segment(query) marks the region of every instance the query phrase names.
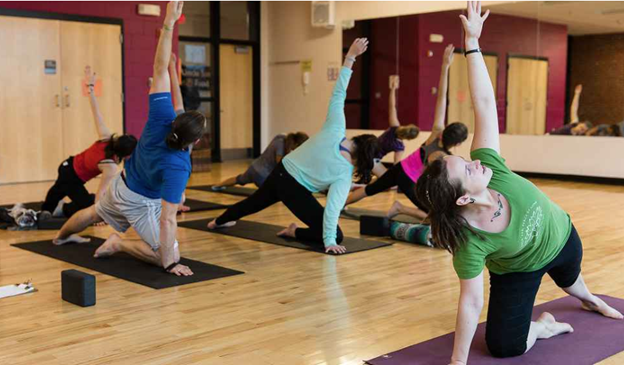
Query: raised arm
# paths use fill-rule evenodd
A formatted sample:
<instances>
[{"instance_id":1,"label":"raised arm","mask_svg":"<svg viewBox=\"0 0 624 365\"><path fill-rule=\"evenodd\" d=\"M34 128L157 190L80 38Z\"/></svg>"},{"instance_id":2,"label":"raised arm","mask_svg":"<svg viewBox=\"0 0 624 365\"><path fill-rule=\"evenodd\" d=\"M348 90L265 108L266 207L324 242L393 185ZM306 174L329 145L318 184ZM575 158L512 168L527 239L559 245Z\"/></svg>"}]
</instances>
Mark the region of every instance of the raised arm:
<instances>
[{"instance_id":1,"label":"raised arm","mask_svg":"<svg viewBox=\"0 0 624 365\"><path fill-rule=\"evenodd\" d=\"M176 114L180 114L184 112L184 107L182 95L181 93L180 82L177 71L177 57L172 51L169 63L169 71L170 79L174 101L174 109Z\"/></svg>"},{"instance_id":2,"label":"raised arm","mask_svg":"<svg viewBox=\"0 0 624 365\"><path fill-rule=\"evenodd\" d=\"M467 55L469 86L475 114L475 130L471 150L475 150L481 148L490 148L500 153L500 145L497 113L495 96L489 75L482 55L479 46L479 39L482 30L483 24L489 15L489 10L481 17L481 3L477 1L468 1L467 17L463 15L460 16L465 32L465 45L467 53L474 50L479 50L478 52L474 52Z\"/></svg>"},{"instance_id":3,"label":"raised arm","mask_svg":"<svg viewBox=\"0 0 624 365\"><path fill-rule=\"evenodd\" d=\"M172 47L173 30L176 22L180 17L182 13L183 1L170 1L167 5L166 15L160 35L159 41L157 46L153 69L153 82L150 90L150 94L164 92L170 92L171 88L168 67L170 59Z\"/></svg>"},{"instance_id":4,"label":"raised arm","mask_svg":"<svg viewBox=\"0 0 624 365\"><path fill-rule=\"evenodd\" d=\"M438 94L436 102L433 127L430 135L425 144L428 145L437 139L443 131L445 127L446 111L447 105L448 83L449 70L453 61L454 53L454 46L450 43L445 49L443 57L443 61L438 88Z\"/></svg>"},{"instance_id":5,"label":"raised arm","mask_svg":"<svg viewBox=\"0 0 624 365\"><path fill-rule=\"evenodd\" d=\"M104 122L94 90L96 81L96 74L92 70L90 66L85 66L85 73L86 79L88 83L87 86L88 90L91 109L97 132L100 140L106 139L110 138L112 134Z\"/></svg>"},{"instance_id":6,"label":"raised arm","mask_svg":"<svg viewBox=\"0 0 624 365\"><path fill-rule=\"evenodd\" d=\"M579 122L578 112L580 100L580 98L582 91L582 84L580 84L575 87L574 94L574 95L570 108L570 123L575 123Z\"/></svg>"},{"instance_id":7,"label":"raised arm","mask_svg":"<svg viewBox=\"0 0 624 365\"><path fill-rule=\"evenodd\" d=\"M399 75L394 75L396 76L391 76L392 80L390 84L389 105L389 127L399 127L400 125L398 118L396 106L396 91L399 86Z\"/></svg>"},{"instance_id":8,"label":"raised arm","mask_svg":"<svg viewBox=\"0 0 624 365\"><path fill-rule=\"evenodd\" d=\"M338 80L335 85L329 105L329 108L327 116L323 129L330 128L335 128L337 132L342 132L346 130L346 120L344 114L344 107L347 94L346 90L352 73L351 69L357 57L366 51L368 44L368 40L365 38L358 38L352 44L344 60L343 67L340 72Z\"/></svg>"},{"instance_id":9,"label":"raised arm","mask_svg":"<svg viewBox=\"0 0 624 365\"><path fill-rule=\"evenodd\" d=\"M460 280L461 289L456 322L456 330L454 340L453 352L450 365L463 365L467 364L468 357L471 344L478 325L479 317L483 307L483 272L476 277L468 280Z\"/></svg>"}]
</instances>

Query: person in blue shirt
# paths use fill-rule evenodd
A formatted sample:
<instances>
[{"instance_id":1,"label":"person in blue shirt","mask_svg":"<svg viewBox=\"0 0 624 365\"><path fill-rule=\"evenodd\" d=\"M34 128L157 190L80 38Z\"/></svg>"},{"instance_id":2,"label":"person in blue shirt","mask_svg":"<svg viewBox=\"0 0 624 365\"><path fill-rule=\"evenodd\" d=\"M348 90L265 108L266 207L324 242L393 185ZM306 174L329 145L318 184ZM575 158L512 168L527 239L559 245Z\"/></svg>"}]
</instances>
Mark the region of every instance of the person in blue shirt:
<instances>
[{"instance_id":1,"label":"person in blue shirt","mask_svg":"<svg viewBox=\"0 0 624 365\"><path fill-rule=\"evenodd\" d=\"M367 38L355 39L348 52L332 95L326 120L320 132L312 137L295 150L283 158L264 183L253 195L229 208L220 216L207 225L210 230L234 225L238 219L260 211L280 201L284 203L308 228L298 228L294 223L278 234L312 244L324 244L325 251L338 254L345 253L347 249L340 244L343 236L338 224L339 216L350 190L355 166L356 176L365 183L370 181L375 157L379 151L377 138L371 134L358 136L351 139L346 139L346 121L344 111L346 92L355 58L366 51L368 44ZM325 208L314 198L313 193L328 190L327 202Z\"/></svg>"},{"instance_id":2,"label":"person in blue shirt","mask_svg":"<svg viewBox=\"0 0 624 365\"><path fill-rule=\"evenodd\" d=\"M106 193L95 206L76 213L62 228L53 242L60 245L69 242L80 242L84 239L76 235L92 224L104 221L118 232L124 232L132 226L142 239L138 240L123 239L115 232L95 251L95 257L105 257L120 252L125 252L139 259L164 268L168 273L187 276L194 274L189 267L179 264L180 257L176 236L177 227L176 214L191 173L190 147L199 141L205 130L206 117L197 111L184 112L177 116L172 103L170 79L168 70L171 54L173 29L182 12L183 2L172 1L168 3L165 19L155 56L153 82L150 90L148 120L138 144L125 166L125 171L113 179Z\"/></svg>"}]
</instances>

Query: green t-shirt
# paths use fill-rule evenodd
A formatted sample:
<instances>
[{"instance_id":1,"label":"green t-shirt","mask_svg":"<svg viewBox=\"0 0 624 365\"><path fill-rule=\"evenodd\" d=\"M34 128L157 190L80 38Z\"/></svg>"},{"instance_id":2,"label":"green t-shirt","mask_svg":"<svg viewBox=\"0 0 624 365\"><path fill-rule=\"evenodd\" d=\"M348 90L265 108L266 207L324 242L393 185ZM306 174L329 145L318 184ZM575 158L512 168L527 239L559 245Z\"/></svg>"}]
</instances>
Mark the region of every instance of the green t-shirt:
<instances>
[{"instance_id":1,"label":"green t-shirt","mask_svg":"<svg viewBox=\"0 0 624 365\"><path fill-rule=\"evenodd\" d=\"M507 200L511 210L511 217L508 227L500 233L492 233L476 229L484 238L481 238L467 230L467 240L454 255L453 264L460 279L472 279L481 273L485 265L492 273L501 274L516 272L531 272L541 269L553 260L564 246L570 234L572 225L569 215L553 202L531 182L512 172L505 164L505 160L493 149L482 148L471 152L471 158L481 160L482 164L493 170L493 175L488 187L502 194Z\"/></svg>"}]
</instances>

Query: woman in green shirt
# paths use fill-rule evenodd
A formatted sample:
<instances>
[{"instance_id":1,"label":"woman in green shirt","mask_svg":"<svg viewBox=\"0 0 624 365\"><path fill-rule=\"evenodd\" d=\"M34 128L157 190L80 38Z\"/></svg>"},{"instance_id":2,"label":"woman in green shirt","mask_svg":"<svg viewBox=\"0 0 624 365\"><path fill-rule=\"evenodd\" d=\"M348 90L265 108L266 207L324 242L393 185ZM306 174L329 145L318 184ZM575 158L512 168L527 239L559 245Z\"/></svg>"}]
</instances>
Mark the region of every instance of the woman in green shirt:
<instances>
[{"instance_id":1,"label":"woman in green shirt","mask_svg":"<svg viewBox=\"0 0 624 365\"><path fill-rule=\"evenodd\" d=\"M466 365L470 347L483 305L483 270L486 265L490 272L490 298L486 329L486 341L491 354L496 357L518 356L529 350L538 340L573 331L569 324L556 322L552 315L545 311L535 323L531 321L533 305L543 275L548 273L559 287L582 302L582 309L594 311L611 318L622 319L622 315L599 298L590 293L581 276L582 244L568 214L529 181L513 173L505 164L499 153L499 135L495 96L479 46L478 40L489 11L481 16L481 3L468 1L467 17L460 15L464 29L469 82L475 113L475 131L471 149L471 162L457 156L447 156L430 164L417 183L417 197L429 208L434 242L452 253L454 267L460 279L461 289L454 346L451 365Z\"/></svg>"}]
</instances>

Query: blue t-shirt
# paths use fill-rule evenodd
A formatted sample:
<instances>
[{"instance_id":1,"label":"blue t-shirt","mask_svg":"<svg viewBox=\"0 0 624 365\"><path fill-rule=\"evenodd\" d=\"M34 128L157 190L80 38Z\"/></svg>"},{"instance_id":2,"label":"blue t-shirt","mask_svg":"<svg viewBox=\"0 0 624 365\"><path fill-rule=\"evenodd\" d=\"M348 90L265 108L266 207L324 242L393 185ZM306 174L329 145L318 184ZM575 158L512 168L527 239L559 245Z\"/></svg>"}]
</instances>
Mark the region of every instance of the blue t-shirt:
<instances>
[{"instance_id":1,"label":"blue t-shirt","mask_svg":"<svg viewBox=\"0 0 624 365\"><path fill-rule=\"evenodd\" d=\"M125 173L127 185L133 192L152 199L163 199L170 203L179 203L191 173L190 152L171 149L166 144L165 140L172 128L172 123L176 116L172 102L171 93L155 93L149 95L149 113L147 122L137 146L129 159L125 164Z\"/></svg>"}]
</instances>

